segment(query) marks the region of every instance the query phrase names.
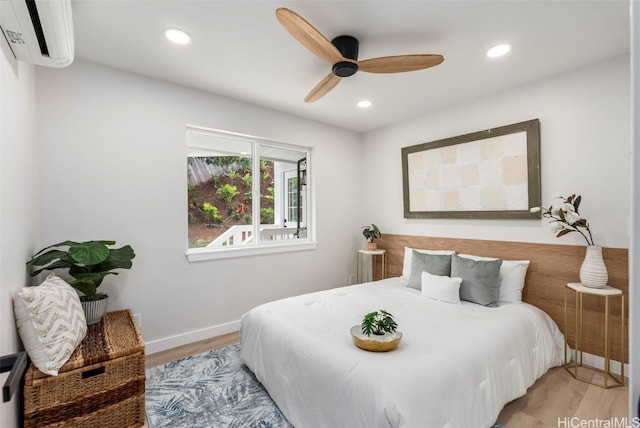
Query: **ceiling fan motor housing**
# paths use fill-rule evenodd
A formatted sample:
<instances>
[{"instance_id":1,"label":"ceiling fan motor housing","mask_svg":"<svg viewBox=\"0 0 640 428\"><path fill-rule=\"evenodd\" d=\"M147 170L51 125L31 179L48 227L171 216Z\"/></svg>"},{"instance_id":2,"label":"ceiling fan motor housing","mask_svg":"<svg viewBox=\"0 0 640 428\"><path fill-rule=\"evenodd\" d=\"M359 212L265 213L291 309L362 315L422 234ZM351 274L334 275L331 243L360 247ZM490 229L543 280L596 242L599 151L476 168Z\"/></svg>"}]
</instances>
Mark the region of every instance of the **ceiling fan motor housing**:
<instances>
[{"instance_id":1,"label":"ceiling fan motor housing","mask_svg":"<svg viewBox=\"0 0 640 428\"><path fill-rule=\"evenodd\" d=\"M336 37L332 40L332 44L338 49L343 57L357 62L358 55L359 43L357 39L351 36L344 35ZM332 70L333 74L340 77L350 77L358 71L358 65L354 62L342 61L333 65Z\"/></svg>"}]
</instances>

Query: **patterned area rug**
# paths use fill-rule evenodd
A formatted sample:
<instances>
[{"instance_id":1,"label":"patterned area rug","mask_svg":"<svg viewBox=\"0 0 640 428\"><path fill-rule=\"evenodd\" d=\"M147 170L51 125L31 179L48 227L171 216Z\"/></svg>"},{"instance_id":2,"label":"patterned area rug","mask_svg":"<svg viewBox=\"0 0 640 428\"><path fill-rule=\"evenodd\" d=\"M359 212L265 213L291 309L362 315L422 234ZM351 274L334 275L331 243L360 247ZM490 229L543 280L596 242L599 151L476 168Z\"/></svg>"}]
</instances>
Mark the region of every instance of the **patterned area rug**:
<instances>
[{"instance_id":1,"label":"patterned area rug","mask_svg":"<svg viewBox=\"0 0 640 428\"><path fill-rule=\"evenodd\" d=\"M146 405L147 417L150 428L190 428L229 427L292 428L253 373L239 361L239 343L204 353L188 357L146 370Z\"/></svg>"},{"instance_id":2,"label":"patterned area rug","mask_svg":"<svg viewBox=\"0 0 640 428\"><path fill-rule=\"evenodd\" d=\"M146 370L146 405L147 417L150 428L246 428L293 428L286 419L250 370L239 362L239 343L204 353L188 357ZM491 428L505 428L501 425L496 424Z\"/></svg>"}]
</instances>

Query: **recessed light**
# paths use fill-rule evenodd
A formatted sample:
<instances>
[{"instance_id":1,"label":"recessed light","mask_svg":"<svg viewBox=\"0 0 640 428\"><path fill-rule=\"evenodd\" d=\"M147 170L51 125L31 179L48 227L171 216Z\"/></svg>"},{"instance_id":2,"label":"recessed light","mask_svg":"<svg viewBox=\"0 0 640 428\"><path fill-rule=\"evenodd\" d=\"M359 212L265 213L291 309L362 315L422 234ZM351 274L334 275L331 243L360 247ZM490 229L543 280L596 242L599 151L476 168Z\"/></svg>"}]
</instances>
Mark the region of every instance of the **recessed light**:
<instances>
[{"instance_id":1,"label":"recessed light","mask_svg":"<svg viewBox=\"0 0 640 428\"><path fill-rule=\"evenodd\" d=\"M190 35L184 31L176 28L168 28L164 30L164 34L167 39L174 43L184 45L190 43L191 39Z\"/></svg>"},{"instance_id":2,"label":"recessed light","mask_svg":"<svg viewBox=\"0 0 640 428\"><path fill-rule=\"evenodd\" d=\"M502 56L506 54L510 51L512 46L509 44L501 44L493 47L488 50L487 51L486 55L491 58L496 58Z\"/></svg>"},{"instance_id":3,"label":"recessed light","mask_svg":"<svg viewBox=\"0 0 640 428\"><path fill-rule=\"evenodd\" d=\"M357 106L360 108L368 108L372 106L372 102L368 100L362 100L357 103Z\"/></svg>"}]
</instances>

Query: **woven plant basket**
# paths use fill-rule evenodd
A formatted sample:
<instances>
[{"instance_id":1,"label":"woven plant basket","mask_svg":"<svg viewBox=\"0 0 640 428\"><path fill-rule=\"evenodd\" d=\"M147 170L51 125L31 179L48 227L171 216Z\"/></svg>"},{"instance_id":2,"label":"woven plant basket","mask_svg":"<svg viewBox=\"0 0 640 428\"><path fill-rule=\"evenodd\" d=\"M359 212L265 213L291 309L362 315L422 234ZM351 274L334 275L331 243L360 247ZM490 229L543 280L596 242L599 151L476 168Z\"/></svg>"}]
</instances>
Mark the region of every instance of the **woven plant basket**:
<instances>
[{"instance_id":1,"label":"woven plant basket","mask_svg":"<svg viewBox=\"0 0 640 428\"><path fill-rule=\"evenodd\" d=\"M41 372L30 364L26 373L23 395L24 399L24 428L48 427L53 428L126 428L143 426L145 422L145 363L144 342L130 310L106 313L102 322L88 328L87 336L72 355L67 363L61 368L58 376L49 376Z\"/></svg>"}]
</instances>

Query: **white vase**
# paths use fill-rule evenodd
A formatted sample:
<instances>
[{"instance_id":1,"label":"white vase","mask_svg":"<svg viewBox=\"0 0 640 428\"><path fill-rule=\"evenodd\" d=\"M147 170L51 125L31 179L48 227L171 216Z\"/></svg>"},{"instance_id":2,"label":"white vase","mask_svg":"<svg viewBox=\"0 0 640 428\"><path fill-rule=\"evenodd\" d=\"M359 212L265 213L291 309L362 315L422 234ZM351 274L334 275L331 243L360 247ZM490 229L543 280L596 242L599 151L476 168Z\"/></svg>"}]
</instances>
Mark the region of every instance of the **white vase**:
<instances>
[{"instance_id":1,"label":"white vase","mask_svg":"<svg viewBox=\"0 0 640 428\"><path fill-rule=\"evenodd\" d=\"M99 300L87 301L81 301L82 306L85 313L86 322L88 326L93 325L99 323L102 319L107 310L108 301L108 297Z\"/></svg>"},{"instance_id":2,"label":"white vase","mask_svg":"<svg viewBox=\"0 0 640 428\"><path fill-rule=\"evenodd\" d=\"M593 245L586 246L586 254L580 270L580 279L582 284L588 287L595 288L604 288L607 284L608 278L608 274L606 266L604 263L602 255L602 247Z\"/></svg>"}]
</instances>

